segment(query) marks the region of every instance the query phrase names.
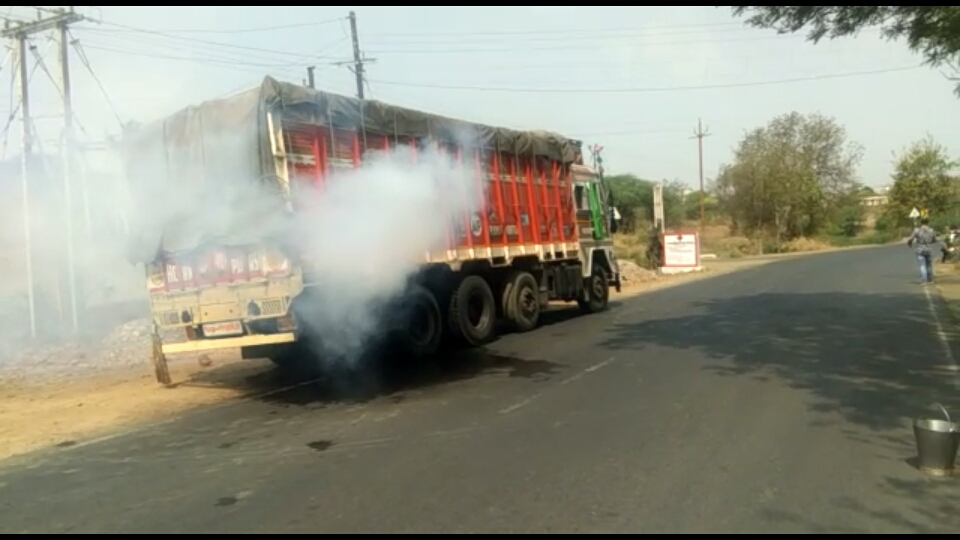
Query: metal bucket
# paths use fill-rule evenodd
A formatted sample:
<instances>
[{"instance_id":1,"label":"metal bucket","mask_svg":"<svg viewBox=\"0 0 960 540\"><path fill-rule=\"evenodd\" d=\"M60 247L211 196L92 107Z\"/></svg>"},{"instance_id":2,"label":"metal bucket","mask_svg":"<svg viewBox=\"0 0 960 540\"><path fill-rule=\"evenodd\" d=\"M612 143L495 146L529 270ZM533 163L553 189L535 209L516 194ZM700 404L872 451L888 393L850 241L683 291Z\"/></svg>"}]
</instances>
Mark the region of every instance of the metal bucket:
<instances>
[{"instance_id":1,"label":"metal bucket","mask_svg":"<svg viewBox=\"0 0 960 540\"><path fill-rule=\"evenodd\" d=\"M918 457L918 467L922 472L937 476L949 476L953 474L956 459L960 445L960 424L952 422L949 414L942 405L936 404L941 410L947 420L925 419L918 419L913 421L913 428L916 441Z\"/></svg>"}]
</instances>

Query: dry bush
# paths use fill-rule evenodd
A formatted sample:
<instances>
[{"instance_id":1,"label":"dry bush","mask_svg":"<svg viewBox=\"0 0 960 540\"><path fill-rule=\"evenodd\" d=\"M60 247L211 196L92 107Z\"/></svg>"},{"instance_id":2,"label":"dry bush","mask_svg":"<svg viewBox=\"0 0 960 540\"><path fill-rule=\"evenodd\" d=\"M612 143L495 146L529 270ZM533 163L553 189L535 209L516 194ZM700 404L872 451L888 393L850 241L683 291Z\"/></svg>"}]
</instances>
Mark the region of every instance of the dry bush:
<instances>
[{"instance_id":1,"label":"dry bush","mask_svg":"<svg viewBox=\"0 0 960 540\"><path fill-rule=\"evenodd\" d=\"M809 239L804 237L800 237L783 243L781 247L780 251L786 253L809 252L831 249L833 246L825 242L814 239Z\"/></svg>"}]
</instances>

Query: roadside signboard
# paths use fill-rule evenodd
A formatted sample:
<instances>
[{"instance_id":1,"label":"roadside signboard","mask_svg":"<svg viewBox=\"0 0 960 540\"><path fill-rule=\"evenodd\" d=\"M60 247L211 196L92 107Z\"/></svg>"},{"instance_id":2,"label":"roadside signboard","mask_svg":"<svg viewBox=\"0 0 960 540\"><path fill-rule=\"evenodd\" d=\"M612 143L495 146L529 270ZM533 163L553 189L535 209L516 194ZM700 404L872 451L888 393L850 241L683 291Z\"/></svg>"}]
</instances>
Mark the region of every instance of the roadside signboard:
<instances>
[{"instance_id":1,"label":"roadside signboard","mask_svg":"<svg viewBox=\"0 0 960 540\"><path fill-rule=\"evenodd\" d=\"M677 230L673 231L666 231L663 235L663 244L664 248L663 269L696 269L700 267L699 235L697 231L687 230Z\"/></svg>"}]
</instances>

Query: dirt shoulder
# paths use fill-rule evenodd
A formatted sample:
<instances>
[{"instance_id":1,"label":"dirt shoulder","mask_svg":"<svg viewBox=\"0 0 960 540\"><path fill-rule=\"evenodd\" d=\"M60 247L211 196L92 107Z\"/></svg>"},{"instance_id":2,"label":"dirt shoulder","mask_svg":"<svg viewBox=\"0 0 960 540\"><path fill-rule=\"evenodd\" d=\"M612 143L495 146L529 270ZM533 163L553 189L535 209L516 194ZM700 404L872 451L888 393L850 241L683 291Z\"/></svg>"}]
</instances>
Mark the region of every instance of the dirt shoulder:
<instances>
[{"instance_id":1,"label":"dirt shoulder","mask_svg":"<svg viewBox=\"0 0 960 540\"><path fill-rule=\"evenodd\" d=\"M0 374L0 459L46 447L71 445L81 441L115 432L123 427L158 421L191 408L277 389L281 384L277 371L269 361L240 360L239 351L228 350L211 353L201 363L194 354L170 359L170 370L177 387L165 388L155 382L150 363L146 336L134 333L137 347L123 349L121 353L101 353L126 356L120 366L92 373L75 364L68 370L13 374ZM624 298L663 288L764 264L783 257L759 257L705 262L705 271L671 276L661 276L648 272L624 283L623 292L614 294L614 298ZM83 360L87 366L109 359L93 357Z\"/></svg>"},{"instance_id":2,"label":"dirt shoulder","mask_svg":"<svg viewBox=\"0 0 960 540\"><path fill-rule=\"evenodd\" d=\"M934 264L934 271L936 287L946 302L952 316L956 321L960 321L960 263L947 263L945 264Z\"/></svg>"}]
</instances>

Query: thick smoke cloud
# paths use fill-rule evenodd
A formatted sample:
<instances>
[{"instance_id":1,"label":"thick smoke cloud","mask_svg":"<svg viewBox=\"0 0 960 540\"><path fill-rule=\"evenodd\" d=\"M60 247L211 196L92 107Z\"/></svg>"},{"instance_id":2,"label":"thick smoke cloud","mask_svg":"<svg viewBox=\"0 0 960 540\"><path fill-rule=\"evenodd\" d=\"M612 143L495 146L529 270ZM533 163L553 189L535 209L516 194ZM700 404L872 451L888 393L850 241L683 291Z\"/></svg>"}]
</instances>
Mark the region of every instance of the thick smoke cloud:
<instances>
[{"instance_id":1,"label":"thick smoke cloud","mask_svg":"<svg viewBox=\"0 0 960 540\"><path fill-rule=\"evenodd\" d=\"M410 147L399 147L395 150L367 155L363 168L336 173L316 192L310 195L309 210L303 213L300 220L306 254L313 260L319 277L317 300L300 310L304 324L323 336L323 353L349 361L356 360L367 344L381 332L379 314L382 305L403 292L408 280L425 260L427 252L443 249L454 220L479 210L482 199L482 187L471 162L459 163L449 154L433 149L420 149L414 162Z\"/></svg>"}]
</instances>

